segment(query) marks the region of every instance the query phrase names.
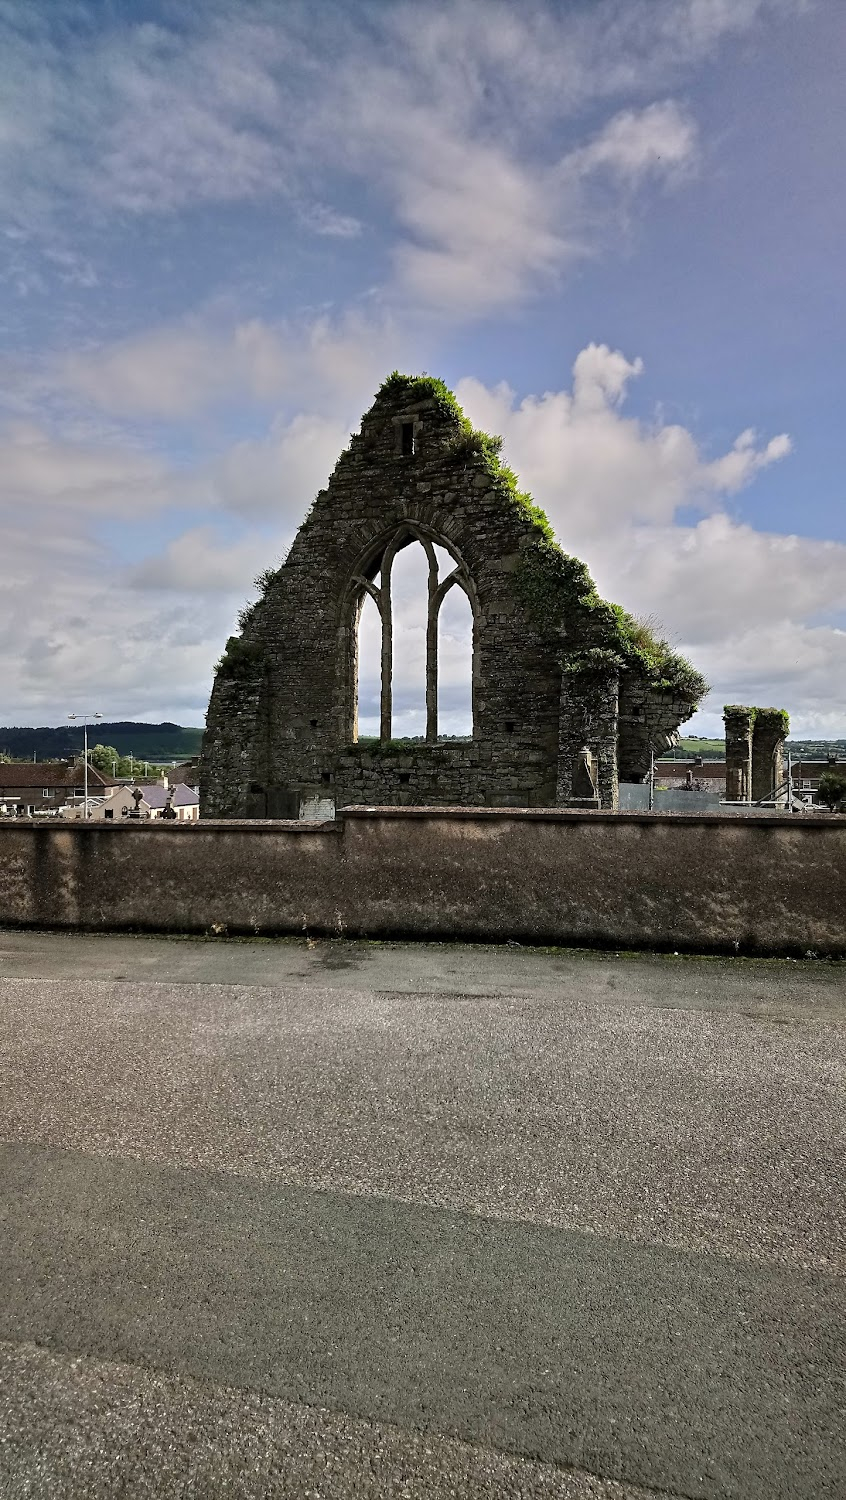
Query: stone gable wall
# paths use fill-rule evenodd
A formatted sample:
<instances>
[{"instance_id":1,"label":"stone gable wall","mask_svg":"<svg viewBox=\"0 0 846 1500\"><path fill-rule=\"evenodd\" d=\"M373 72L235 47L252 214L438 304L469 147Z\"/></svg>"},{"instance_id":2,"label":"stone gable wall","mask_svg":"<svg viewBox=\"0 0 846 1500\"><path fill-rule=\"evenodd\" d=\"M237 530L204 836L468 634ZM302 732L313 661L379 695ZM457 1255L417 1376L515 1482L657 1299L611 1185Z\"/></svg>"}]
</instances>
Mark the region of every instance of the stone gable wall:
<instances>
[{"instance_id":1,"label":"stone gable wall","mask_svg":"<svg viewBox=\"0 0 846 1500\"><path fill-rule=\"evenodd\" d=\"M601 643L601 623L557 582L539 612L520 584L526 557L545 541L542 531L463 431L459 418L432 399L414 402L383 388L303 523L287 558L222 659L210 701L200 774L202 816L290 817L304 799L332 797L337 806L384 804L550 806L571 800L580 752L587 743L597 769L597 794L603 806L617 805L618 671L605 671L600 694L586 695L578 676L561 670L566 656ZM382 553L403 526L447 550L460 568L473 613L473 735L471 744L402 746L401 755L356 744L357 628L366 580L377 586ZM413 424L414 454L403 453L402 424Z\"/></svg>"},{"instance_id":2,"label":"stone gable wall","mask_svg":"<svg viewBox=\"0 0 846 1500\"><path fill-rule=\"evenodd\" d=\"M555 640L544 639L513 586L522 550L537 534L475 455L455 457L457 423L426 403L412 408L377 402L337 465L327 488L319 493L283 567L243 633L245 645L256 650L237 679L219 674L211 700L201 776L204 813L228 816L255 810L274 788L334 796L339 806L376 800L401 804L413 785L415 801L545 805L555 803L561 675ZM369 754L354 746L354 697L359 590L350 584L352 575L375 576L384 545L406 521L449 550L466 568L474 617L474 748L409 747L402 757ZM398 446L399 423L414 420L416 455L403 458Z\"/></svg>"}]
</instances>

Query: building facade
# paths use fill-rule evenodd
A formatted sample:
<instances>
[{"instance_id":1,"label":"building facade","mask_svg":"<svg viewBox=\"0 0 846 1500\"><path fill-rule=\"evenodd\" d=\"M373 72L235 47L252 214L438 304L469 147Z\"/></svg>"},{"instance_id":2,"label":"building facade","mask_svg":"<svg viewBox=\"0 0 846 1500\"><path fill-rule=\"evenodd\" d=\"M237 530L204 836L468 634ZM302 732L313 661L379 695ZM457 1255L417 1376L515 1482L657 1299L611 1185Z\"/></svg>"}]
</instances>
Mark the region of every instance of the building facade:
<instances>
[{"instance_id":1,"label":"building facade","mask_svg":"<svg viewBox=\"0 0 846 1500\"><path fill-rule=\"evenodd\" d=\"M30 816L56 814L74 800L83 798L85 777L82 763L63 762L0 763L0 816ZM88 773L88 789L90 798L102 797L115 783L89 764Z\"/></svg>"}]
</instances>

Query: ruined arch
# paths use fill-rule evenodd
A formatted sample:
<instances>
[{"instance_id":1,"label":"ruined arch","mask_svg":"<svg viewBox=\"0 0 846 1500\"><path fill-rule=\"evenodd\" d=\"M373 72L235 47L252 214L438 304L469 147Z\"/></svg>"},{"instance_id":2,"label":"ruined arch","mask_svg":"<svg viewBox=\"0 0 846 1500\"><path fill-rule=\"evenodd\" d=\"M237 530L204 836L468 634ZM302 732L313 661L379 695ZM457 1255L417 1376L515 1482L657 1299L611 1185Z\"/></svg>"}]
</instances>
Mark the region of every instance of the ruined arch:
<instances>
[{"instance_id":1,"label":"ruined arch","mask_svg":"<svg viewBox=\"0 0 846 1500\"><path fill-rule=\"evenodd\" d=\"M431 525L418 521L403 520L366 547L351 570L342 601L339 631L338 668L341 678L339 690L344 707L344 739L351 744L357 742L358 626L364 596L371 596L379 613L382 645L381 656L380 740L387 742L392 738L393 676L393 627L391 577L394 558L404 548L416 542L423 547L428 567L426 643L426 743L438 743L439 615L444 599L452 587L460 587L469 601L473 622L471 682L473 693L473 736L476 732L475 687L480 672L478 634L476 627L479 606L476 591L466 562L456 544ZM454 567L441 578L435 547L440 547L451 559ZM342 649L345 639L351 644L348 650Z\"/></svg>"},{"instance_id":2,"label":"ruined arch","mask_svg":"<svg viewBox=\"0 0 846 1500\"><path fill-rule=\"evenodd\" d=\"M500 441L473 431L445 386L433 378L392 375L384 383L305 519L282 566L263 577L261 598L242 617L240 635L231 637L217 669L208 711L200 773L202 815L292 817L317 804L556 806L581 798L615 807L620 747L636 750L640 700L660 681L664 730L687 718L705 685L689 664L666 655L651 667L640 645L626 634L626 615L598 598L585 565L558 549L546 519L498 457ZM392 742L390 580L392 559L413 540L428 554L440 547L455 565L442 577L429 570L430 602L427 606L427 741ZM437 623L443 598L455 587L464 590L472 615L472 739L448 742L437 739ZM372 597L386 622L380 743L356 742L357 629L363 598ZM575 774L587 755L587 784Z\"/></svg>"}]
</instances>

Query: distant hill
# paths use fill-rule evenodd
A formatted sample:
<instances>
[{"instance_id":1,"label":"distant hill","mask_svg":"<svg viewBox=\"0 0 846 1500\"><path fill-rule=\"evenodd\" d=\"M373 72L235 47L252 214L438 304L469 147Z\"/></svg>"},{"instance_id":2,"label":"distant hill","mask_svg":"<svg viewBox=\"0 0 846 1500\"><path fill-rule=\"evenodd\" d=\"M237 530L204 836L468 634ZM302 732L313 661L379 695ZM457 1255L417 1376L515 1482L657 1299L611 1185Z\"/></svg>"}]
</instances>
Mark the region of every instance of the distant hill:
<instances>
[{"instance_id":1,"label":"distant hill","mask_svg":"<svg viewBox=\"0 0 846 1500\"><path fill-rule=\"evenodd\" d=\"M799 756L811 760L824 760L829 757L846 758L846 740L789 739L786 743L786 749L790 751L795 758Z\"/></svg>"},{"instance_id":2,"label":"distant hill","mask_svg":"<svg viewBox=\"0 0 846 1500\"><path fill-rule=\"evenodd\" d=\"M723 757L725 750L724 740L715 738L706 738L693 736L681 737L679 745L672 751L661 757L666 758L673 755L677 758L700 756L706 759L719 759Z\"/></svg>"},{"instance_id":3,"label":"distant hill","mask_svg":"<svg viewBox=\"0 0 846 1500\"><path fill-rule=\"evenodd\" d=\"M133 755L136 759L161 762L186 760L199 755L204 730L165 722L156 724L143 722L122 721L114 722L98 721L89 725L89 744L101 743L111 745L122 755ZM69 758L83 750L83 727L69 724L57 727L0 727L0 751L18 759L31 759L35 757L38 761Z\"/></svg>"},{"instance_id":4,"label":"distant hill","mask_svg":"<svg viewBox=\"0 0 846 1500\"><path fill-rule=\"evenodd\" d=\"M681 738L678 747L662 755L661 759L691 759L699 755L706 760L723 760L725 755L725 739L712 739L688 736ZM786 743L785 750L790 752L795 759L800 757L811 760L824 760L830 756L841 758L846 757L846 740L789 739Z\"/></svg>"}]
</instances>

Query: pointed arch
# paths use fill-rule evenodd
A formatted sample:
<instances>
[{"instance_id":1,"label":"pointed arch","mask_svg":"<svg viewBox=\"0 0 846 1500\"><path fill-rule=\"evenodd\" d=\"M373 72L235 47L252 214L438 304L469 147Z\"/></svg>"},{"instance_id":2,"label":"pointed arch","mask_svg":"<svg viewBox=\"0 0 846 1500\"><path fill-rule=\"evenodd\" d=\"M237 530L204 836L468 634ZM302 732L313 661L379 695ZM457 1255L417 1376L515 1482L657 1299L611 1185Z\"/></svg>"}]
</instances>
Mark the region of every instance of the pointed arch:
<instances>
[{"instance_id":1,"label":"pointed arch","mask_svg":"<svg viewBox=\"0 0 846 1500\"><path fill-rule=\"evenodd\" d=\"M471 687L475 735L475 687L478 679L477 596L469 571L455 544L432 528L415 521L405 521L376 537L362 552L351 571L342 604L341 633L350 643L350 649L338 653L339 668L347 676L341 687L346 741L357 740L358 658L358 624L365 596L372 599L378 610L381 627L380 740L391 739L393 711L393 637L392 568L397 552L417 541L422 547L427 561L426 670L426 743L438 742L439 613L446 594L454 587L462 588L469 601L473 622ZM454 565L443 578L436 548L444 550Z\"/></svg>"}]
</instances>

